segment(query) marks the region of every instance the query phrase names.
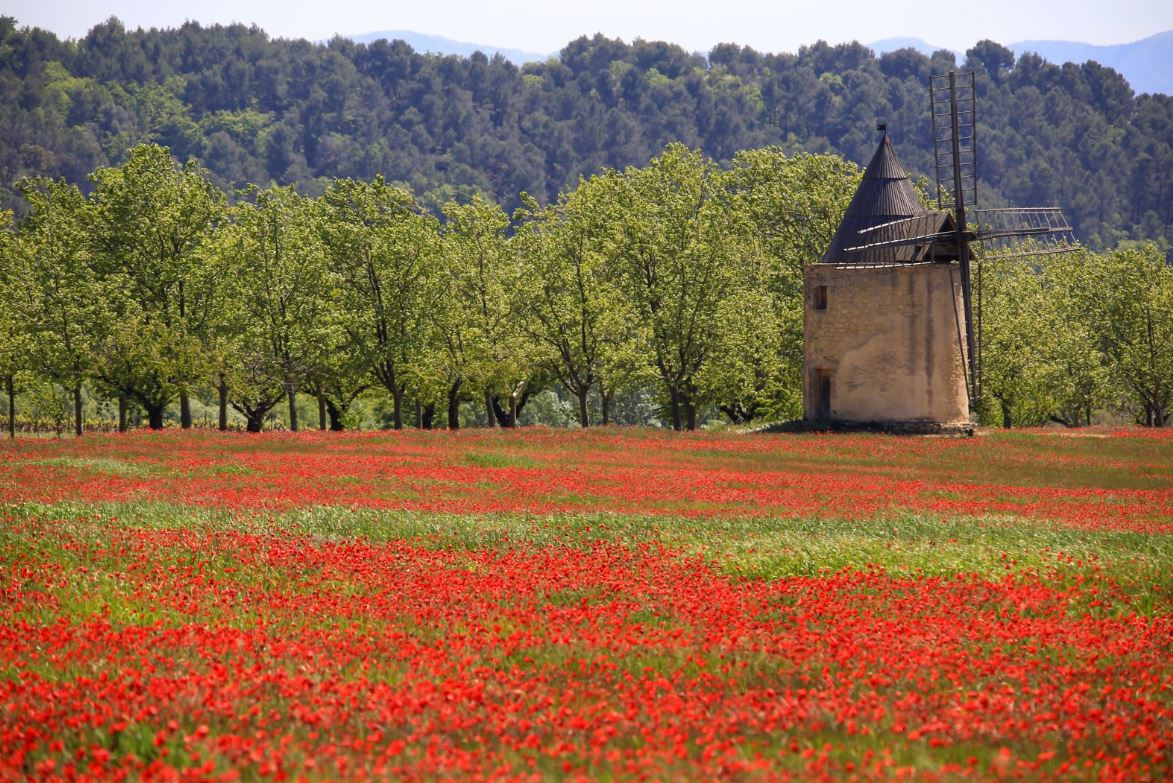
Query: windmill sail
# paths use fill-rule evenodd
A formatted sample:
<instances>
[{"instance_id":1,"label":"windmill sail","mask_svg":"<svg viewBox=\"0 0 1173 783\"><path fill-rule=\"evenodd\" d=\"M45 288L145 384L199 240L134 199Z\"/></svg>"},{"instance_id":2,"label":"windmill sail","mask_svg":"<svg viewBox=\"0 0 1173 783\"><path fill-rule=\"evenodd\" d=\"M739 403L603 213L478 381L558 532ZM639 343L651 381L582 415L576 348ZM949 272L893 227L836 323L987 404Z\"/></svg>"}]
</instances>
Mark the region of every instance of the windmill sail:
<instances>
[{"instance_id":1,"label":"windmill sail","mask_svg":"<svg viewBox=\"0 0 1173 783\"><path fill-rule=\"evenodd\" d=\"M1033 208L1011 208L975 210L974 216L977 226L975 238L983 244L983 256L987 259L1042 255L1072 250L1076 245L1071 227L1058 207L1037 207Z\"/></svg>"}]
</instances>

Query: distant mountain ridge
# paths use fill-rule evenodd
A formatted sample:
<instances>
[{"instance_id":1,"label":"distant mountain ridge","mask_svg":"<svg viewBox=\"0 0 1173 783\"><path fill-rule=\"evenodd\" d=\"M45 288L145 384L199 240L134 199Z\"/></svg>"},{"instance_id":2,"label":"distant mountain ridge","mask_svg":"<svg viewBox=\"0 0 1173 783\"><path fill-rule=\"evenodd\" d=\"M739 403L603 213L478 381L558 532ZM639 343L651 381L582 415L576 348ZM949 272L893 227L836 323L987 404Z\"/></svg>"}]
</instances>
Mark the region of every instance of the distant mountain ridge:
<instances>
[{"instance_id":1,"label":"distant mountain ridge","mask_svg":"<svg viewBox=\"0 0 1173 783\"><path fill-rule=\"evenodd\" d=\"M515 49L458 41L444 37L403 30L371 32L347 36L341 36L358 43L371 43L380 39L393 40L402 40L411 46L416 52L467 57L477 51L491 57L497 54L519 66L528 62L543 61L554 55L536 53Z\"/></svg>"},{"instance_id":2,"label":"distant mountain ridge","mask_svg":"<svg viewBox=\"0 0 1173 783\"><path fill-rule=\"evenodd\" d=\"M952 51L960 62L964 57L964 53L956 50L949 50L948 47L936 46L916 37L894 37L873 42L866 45L878 55L903 49L910 48L926 56L931 56L934 52L943 50Z\"/></svg>"},{"instance_id":3,"label":"distant mountain ridge","mask_svg":"<svg viewBox=\"0 0 1173 783\"><path fill-rule=\"evenodd\" d=\"M1097 45L1079 42L1038 40L1013 43L1006 46L1018 57L1027 52L1034 52L1050 62L1060 65L1067 62L1082 63L1091 59L1115 70L1125 77L1136 93L1173 94L1173 29L1130 43L1111 45ZM404 41L421 53L453 54L466 57L479 50L490 57L497 53L517 65L548 60L557 53L544 54L483 44L463 42L443 37L402 30L391 30L343 36L357 43L368 43L381 39ZM911 48L927 56L946 47L935 46L915 36L884 39L867 44L877 55L905 48ZM964 61L964 53L953 50L959 62Z\"/></svg>"},{"instance_id":4,"label":"distant mountain ridge","mask_svg":"<svg viewBox=\"0 0 1173 783\"><path fill-rule=\"evenodd\" d=\"M1033 52L1056 64L1068 62L1081 63L1091 59L1115 70L1126 78L1136 93L1152 93L1173 94L1173 29L1132 43L1105 46L1061 41L1025 41L1011 44L1007 47L1019 56L1026 52Z\"/></svg>"}]
</instances>

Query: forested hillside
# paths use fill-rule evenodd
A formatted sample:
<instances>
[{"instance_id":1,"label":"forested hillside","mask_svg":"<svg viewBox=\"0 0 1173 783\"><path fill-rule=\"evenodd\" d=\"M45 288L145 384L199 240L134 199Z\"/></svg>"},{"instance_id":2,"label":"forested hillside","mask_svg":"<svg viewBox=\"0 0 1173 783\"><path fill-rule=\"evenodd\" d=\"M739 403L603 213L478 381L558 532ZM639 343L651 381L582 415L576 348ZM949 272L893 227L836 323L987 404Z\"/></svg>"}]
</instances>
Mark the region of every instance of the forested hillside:
<instances>
[{"instance_id":1,"label":"forested hillside","mask_svg":"<svg viewBox=\"0 0 1173 783\"><path fill-rule=\"evenodd\" d=\"M525 191L545 203L600 168L643 164L676 140L727 165L736 151L775 144L792 151L837 152L860 164L873 149L875 121L886 120L906 166L913 174L930 174L927 76L961 65L979 72L979 150L984 204L1062 205L1083 241L1096 248L1113 246L1123 238L1153 239L1168 253L1173 213L1173 98L1135 94L1119 75L1094 63L1056 67L1030 55L1018 59L998 43L981 42L959 63L946 51L928 58L908 48L877 57L865 46L815 44L795 54L766 55L732 45L717 46L706 58L665 43L581 38L568 44L556 59L519 68L501 58L422 56L400 41L356 44L339 38L325 46L271 38L257 28L186 25L176 30L127 31L113 18L74 43L2 17L0 34L0 205L26 212L14 184L24 175L49 175L90 188L85 177L102 166L121 164L134 144L147 141L166 145L180 160L196 157L210 170L214 183L227 191L252 183L293 184L315 196L335 177L371 178L377 174L407 185L434 211L447 200L482 192L511 210Z\"/></svg>"}]
</instances>

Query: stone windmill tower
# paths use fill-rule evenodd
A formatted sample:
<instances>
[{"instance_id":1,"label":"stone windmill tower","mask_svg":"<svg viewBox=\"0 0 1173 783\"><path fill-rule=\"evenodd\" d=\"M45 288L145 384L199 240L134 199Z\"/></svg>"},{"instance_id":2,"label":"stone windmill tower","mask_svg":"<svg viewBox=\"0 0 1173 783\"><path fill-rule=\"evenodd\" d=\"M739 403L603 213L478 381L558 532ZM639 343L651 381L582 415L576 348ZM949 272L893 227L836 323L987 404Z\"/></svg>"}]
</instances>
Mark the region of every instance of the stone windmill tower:
<instances>
[{"instance_id":1,"label":"stone windmill tower","mask_svg":"<svg viewBox=\"0 0 1173 783\"><path fill-rule=\"evenodd\" d=\"M884 134L828 250L819 262L804 268L804 419L848 427L859 426L907 432L972 432L971 414L981 395L981 308L980 265L976 297L971 278L971 243L986 242L990 257L1024 256L1070 249L1070 230L1058 207L976 210L976 138L974 84L972 72L933 77L930 84L937 181L937 210L926 209L900 163L884 126L878 128ZM967 208L976 221L967 225Z\"/></svg>"}]
</instances>

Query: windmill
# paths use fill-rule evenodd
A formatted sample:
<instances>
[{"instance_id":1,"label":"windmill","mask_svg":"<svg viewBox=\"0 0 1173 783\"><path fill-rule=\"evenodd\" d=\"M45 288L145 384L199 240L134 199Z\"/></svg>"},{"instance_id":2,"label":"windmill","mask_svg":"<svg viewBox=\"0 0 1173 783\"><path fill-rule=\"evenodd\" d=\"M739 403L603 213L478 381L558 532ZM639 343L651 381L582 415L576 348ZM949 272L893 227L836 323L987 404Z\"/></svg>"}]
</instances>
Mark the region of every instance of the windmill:
<instances>
[{"instance_id":1,"label":"windmill","mask_svg":"<svg viewBox=\"0 0 1173 783\"><path fill-rule=\"evenodd\" d=\"M900 430L965 430L981 396L981 259L1064 252L1074 246L1070 227L1058 207L978 209L977 198L976 96L973 72L951 72L929 80L937 210L926 210L896 157L884 123L877 128L884 134L831 244L819 263L808 265L803 272L808 304L804 310L805 357L804 418L873 425ZM838 309L829 306L834 298L842 304Z\"/></svg>"}]
</instances>

